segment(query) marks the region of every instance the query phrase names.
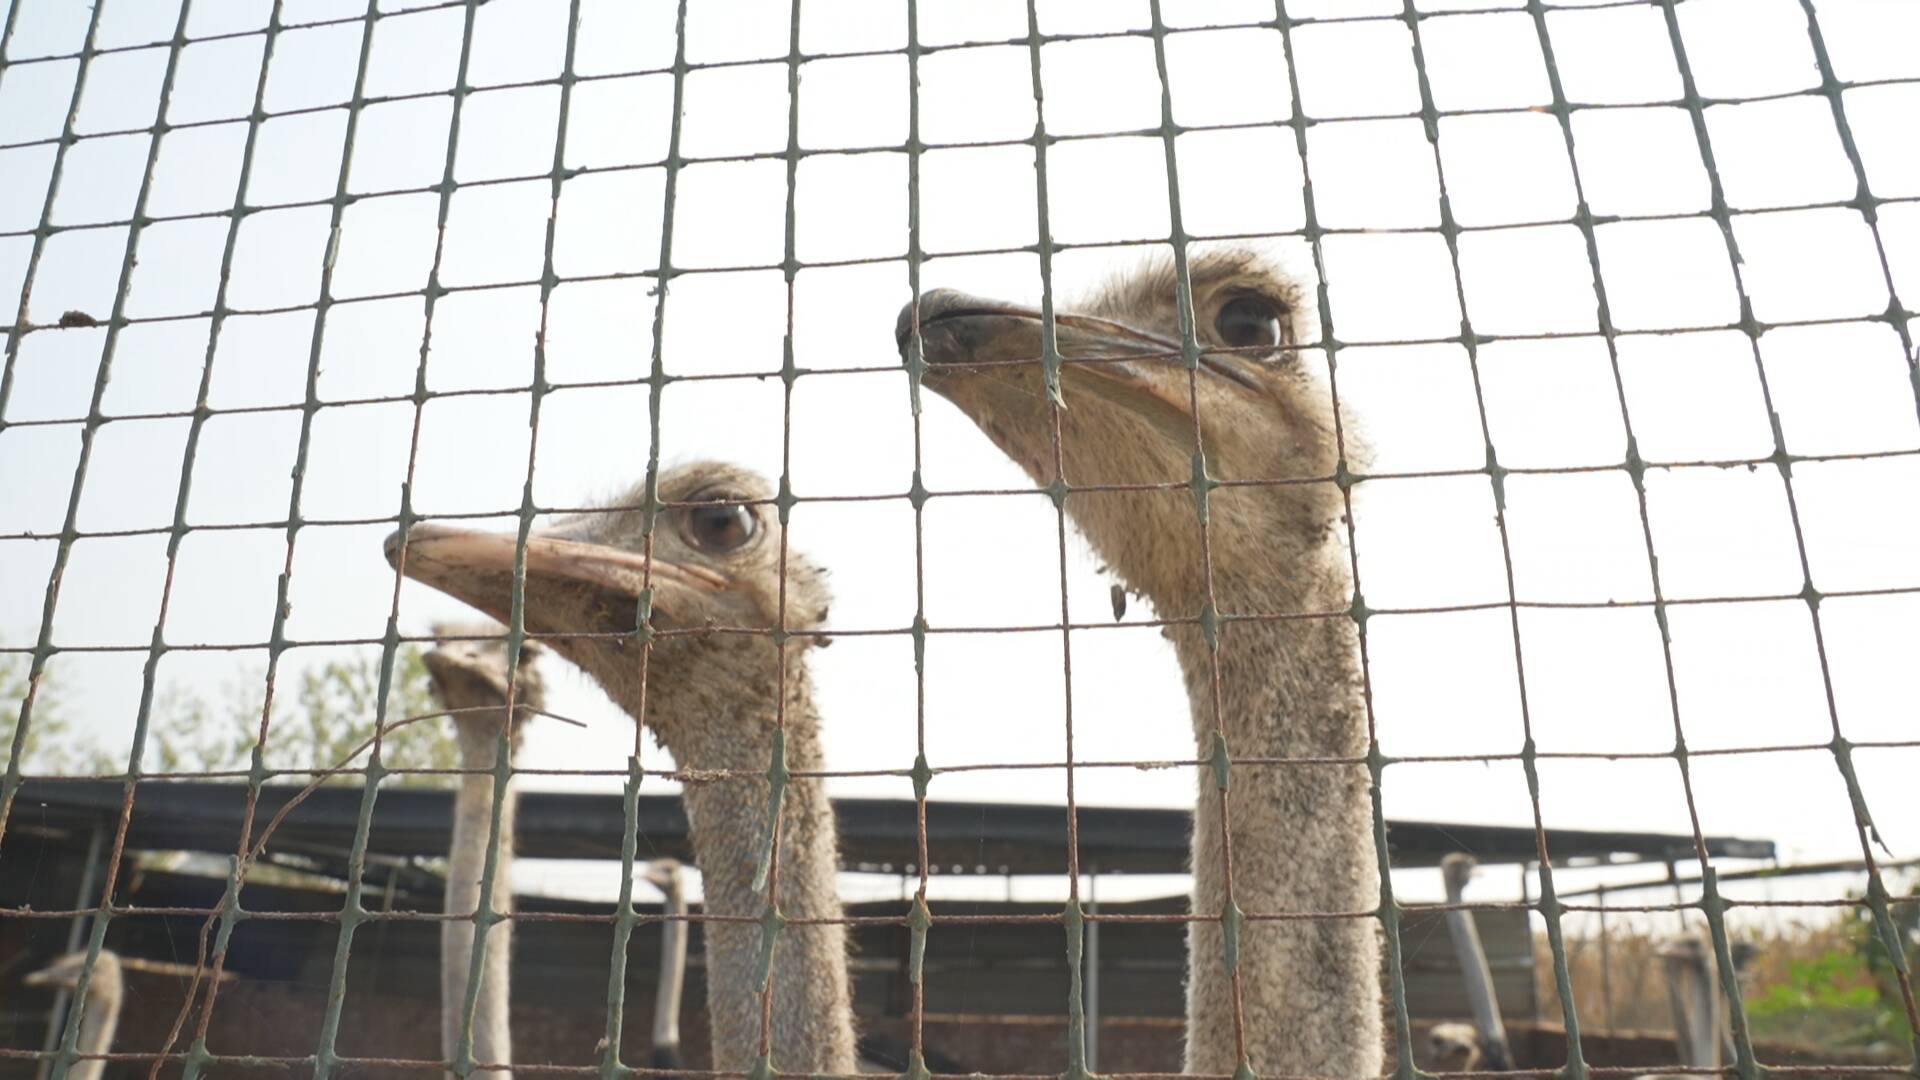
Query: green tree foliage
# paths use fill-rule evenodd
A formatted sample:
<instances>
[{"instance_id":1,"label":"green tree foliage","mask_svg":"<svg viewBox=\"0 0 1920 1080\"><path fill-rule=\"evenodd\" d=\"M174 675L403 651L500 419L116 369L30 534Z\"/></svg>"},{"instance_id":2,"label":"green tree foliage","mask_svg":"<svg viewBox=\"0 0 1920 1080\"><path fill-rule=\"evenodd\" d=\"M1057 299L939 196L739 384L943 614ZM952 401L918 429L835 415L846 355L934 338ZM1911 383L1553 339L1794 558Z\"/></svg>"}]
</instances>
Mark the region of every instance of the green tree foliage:
<instances>
[{"instance_id":1,"label":"green tree foliage","mask_svg":"<svg viewBox=\"0 0 1920 1080\"><path fill-rule=\"evenodd\" d=\"M100 747L75 735L57 684L43 675L26 730L20 765L22 772L69 775L113 771L122 766ZM15 739L30 684L31 660L23 654L0 654L0 771L10 767Z\"/></svg>"},{"instance_id":2,"label":"green tree foliage","mask_svg":"<svg viewBox=\"0 0 1920 1080\"><path fill-rule=\"evenodd\" d=\"M368 754L353 755L372 736L376 720L382 656L376 648L297 670L297 678L278 687L261 761L269 770L303 770L350 766L329 782L357 783ZM201 689L172 684L159 690L152 710L144 765L148 771L171 773L244 772L251 767L264 709L263 673L253 673L227 684L215 699ZM397 721L438 711L419 647L403 644L397 652L384 715L389 730L382 741L382 761L388 769L446 768L458 765L457 749L448 722L430 719L394 727ZM108 750L76 729L57 684L43 677L29 727L22 771L48 775L108 774L125 770L125 748ZM0 655L0 769L5 766L26 688L28 667L24 657ZM433 785L443 777L401 776L389 782Z\"/></svg>"}]
</instances>

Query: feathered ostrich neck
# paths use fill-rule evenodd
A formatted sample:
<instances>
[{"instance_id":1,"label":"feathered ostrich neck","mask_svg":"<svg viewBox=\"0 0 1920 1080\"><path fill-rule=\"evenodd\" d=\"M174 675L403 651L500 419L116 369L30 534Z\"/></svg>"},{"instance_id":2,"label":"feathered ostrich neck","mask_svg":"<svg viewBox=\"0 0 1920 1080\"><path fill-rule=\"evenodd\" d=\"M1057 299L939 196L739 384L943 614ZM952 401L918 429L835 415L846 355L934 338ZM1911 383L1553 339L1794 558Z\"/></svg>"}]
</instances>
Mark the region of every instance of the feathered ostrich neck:
<instances>
[{"instance_id":1,"label":"feathered ostrich neck","mask_svg":"<svg viewBox=\"0 0 1920 1080\"><path fill-rule=\"evenodd\" d=\"M741 770L760 775L688 783L684 793L696 863L702 872L704 914L759 919L766 913L768 894L753 887L768 825L769 788L764 776L772 759L779 688L769 644L763 639L716 635L657 646L649 667L647 721L684 769ZM836 924L783 927L772 955L771 996L772 1066L780 1072L848 1074L855 1068L845 927ZM785 786L779 834L777 908L786 920L841 918L843 911L836 892L838 855L834 816L821 779L794 777ZM761 1043L761 1002L757 972L763 930L758 923L706 922L704 930L714 1069L745 1070L759 1057ZM824 768L812 691L798 643L788 643L784 714L786 767L794 772ZM638 672L632 677L605 684L617 703L639 716Z\"/></svg>"},{"instance_id":2,"label":"feathered ostrich neck","mask_svg":"<svg viewBox=\"0 0 1920 1080\"><path fill-rule=\"evenodd\" d=\"M655 1068L681 1068L679 1016L681 1008L689 934L689 924L684 921L688 908L678 867L671 867L655 881L664 892L663 914L674 918L662 923L660 973L656 995L652 1033L653 1053L652 1062Z\"/></svg>"},{"instance_id":3,"label":"feathered ostrich neck","mask_svg":"<svg viewBox=\"0 0 1920 1080\"><path fill-rule=\"evenodd\" d=\"M465 773L456 789L444 911L470 917L441 923L442 1054L454 1062L462 1032L475 923L468 920L478 908L492 825L495 776ZM509 990L513 923L509 920L496 923L490 928L472 1016L472 1061L501 1065L512 1061ZM493 770L498 763L499 737L509 718L503 692L482 679L456 679L439 688L446 708L478 710L452 714L462 769ZM495 914L512 911L512 876L517 795L510 782L501 806L498 849L488 906ZM517 703L527 709L540 709L540 692L534 679L526 678L516 686ZM511 1071L495 1070L485 1074L489 1079L511 1080Z\"/></svg>"},{"instance_id":4,"label":"feathered ostrich neck","mask_svg":"<svg viewBox=\"0 0 1920 1080\"><path fill-rule=\"evenodd\" d=\"M76 1047L79 1054L102 1055L110 1052L123 1004L123 976L117 957L103 951L99 956L84 999L83 1012ZM75 1062L67 1073L68 1080L99 1080L107 1064L105 1060L95 1059Z\"/></svg>"},{"instance_id":5,"label":"feathered ostrich neck","mask_svg":"<svg viewBox=\"0 0 1920 1080\"><path fill-rule=\"evenodd\" d=\"M1070 498L1067 508L1096 550L1126 583L1149 598L1162 618L1196 619L1207 603L1210 561L1212 601L1222 617L1217 658L1199 626L1187 621L1167 627L1187 689L1197 758L1211 759L1218 728L1233 760L1225 809L1231 824L1232 901L1243 913L1370 913L1378 904L1378 866L1373 844L1369 773L1364 765L1250 764L1246 758L1360 758L1368 748L1357 644L1350 618L1350 576L1336 527L1344 507L1329 485L1219 488L1210 496L1206 554L1193 501L1183 493L1090 492ZM1247 922L1237 937L1241 1006L1247 1060L1260 1075L1372 1076L1380 1073L1384 1054L1376 923L1367 917ZM1227 968L1221 922L1190 923L1186 1070L1230 1074L1239 1066L1232 977ZM1191 858L1194 914L1216 920L1227 910L1228 892L1221 800L1213 769L1198 773ZM1088 419L1063 419L1062 440L1074 446L1111 445L1111 436ZM1331 612L1326 617L1231 619Z\"/></svg>"},{"instance_id":6,"label":"feathered ostrich neck","mask_svg":"<svg viewBox=\"0 0 1920 1080\"><path fill-rule=\"evenodd\" d=\"M1378 1075L1382 1065L1379 953L1372 920L1351 918L1249 923L1239 936L1240 1007L1248 1059L1258 1073L1352 1077ZM1234 765L1225 809L1232 829L1232 901L1244 913L1347 913L1371 910L1378 903L1378 871L1373 845L1368 773L1363 765ZM1356 652L1348 620L1335 618L1232 622L1219 632L1217 724L1234 759L1356 757L1367 745ZM1292 564L1262 560L1239 566L1216 555L1215 599L1222 612L1263 614L1340 610L1349 602L1335 544L1321 542ZM1232 1073L1237 1067L1232 979L1226 967L1221 923L1189 924L1190 978L1186 1067L1189 1072ZM1202 769L1195 807L1192 856L1195 914L1220 916L1229 902L1220 798L1213 771ZM1196 750L1203 760L1214 752L1214 656L1197 626L1181 625L1170 633L1188 689ZM1150 595L1162 612L1196 610L1196 595Z\"/></svg>"}]
</instances>

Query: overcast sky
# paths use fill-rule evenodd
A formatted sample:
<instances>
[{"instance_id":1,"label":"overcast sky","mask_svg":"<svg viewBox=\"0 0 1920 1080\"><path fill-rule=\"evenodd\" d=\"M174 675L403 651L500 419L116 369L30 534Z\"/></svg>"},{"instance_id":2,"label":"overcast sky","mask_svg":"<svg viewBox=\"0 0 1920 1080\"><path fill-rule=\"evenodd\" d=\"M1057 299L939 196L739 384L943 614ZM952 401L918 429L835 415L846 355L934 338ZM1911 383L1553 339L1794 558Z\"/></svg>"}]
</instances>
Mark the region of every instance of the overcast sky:
<instances>
[{"instance_id":1,"label":"overcast sky","mask_svg":"<svg viewBox=\"0 0 1920 1080\"><path fill-rule=\"evenodd\" d=\"M1705 116L1758 321L1831 320L1748 336L1722 327L1740 318L1739 295L1687 111L1675 59L1657 6L1555 11L1546 18L1565 88L1574 112L1575 159L1593 213L1633 435L1648 462L1750 460L1773 453L1762 372L1790 454L1897 456L1797 464L1792 474L1813 586L1831 595L1819 609L1838 724L1851 740L1915 739L1920 585L1920 438L1909 358L1886 321L1890 296L1867 222L1850 201L1855 179L1819 85L1801 7L1790 0L1690 1L1679 14L1702 95L1767 100L1711 106ZM325 322L313 312L341 159L362 22L283 31L265 89L262 126L249 191L238 230L229 303L239 311L220 330L187 518L194 525L284 521L314 336L323 403L313 418L286 633L302 641L379 637L393 586L379 543L399 510L424 318L420 289L433 262L436 193L443 166L463 9L381 18L369 62L362 114ZM1486 344L1477 356L1488 431L1504 467L1598 466L1600 471L1507 480L1515 585L1520 601L1638 605L1521 610L1527 706L1541 751L1671 749L1675 723L1620 412L1558 120L1531 16L1516 12L1425 19L1419 35L1438 108L1438 135L1448 197L1463 227L1459 255L1467 320L1479 335L1581 334ZM1386 344L1458 335L1463 315L1439 224L1439 178L1420 109L1408 26L1358 19L1294 31L1317 213L1326 239L1341 405L1373 444L1376 474L1480 469L1487 458L1469 358L1461 344ZM800 270L792 309L796 363L789 473L797 495L904 493L912 470L911 419L891 327L908 294L906 154L909 95L904 55L826 56L905 48L902 4L808 4L802 23L798 139L810 151L796 173L794 244L802 262L883 261ZM103 410L110 418L192 408L213 304L259 66L265 3L194 7L183 51L160 146L126 314ZM511 513L524 481L548 180L464 186L451 197L441 279L459 290L437 301L427 379L413 505L424 513ZM1171 759L1192 755L1182 680L1157 629L1121 626L1073 633L1073 686L1063 686L1060 632L932 636L927 649L927 754L934 765L1062 760L1068 690L1082 759ZM920 135L932 148L921 159L922 283L1033 301L1043 290L1034 253L989 253L1037 243L1031 55L1025 43L938 49L920 60ZM786 166L780 159L703 161L783 152L788 138L787 4L700 2L688 15L686 59L734 64L687 75L672 263L687 270L777 265L785 243ZM99 426L77 520L80 531L159 530L75 542L54 620L55 644L133 647L52 661L91 733L126 746L161 592L188 419L121 419ZM1176 123L1177 146L1184 226L1194 236L1299 232L1306 212L1280 33L1246 27L1170 33L1165 50ZM640 477L649 448L646 387L565 387L646 375L655 283L636 277L564 282L553 291L533 494L543 506L578 506ZM1674 606L1668 613L1680 721L1692 749L1826 742L1833 728L1808 605L1793 599ZM55 543L65 512L105 331L75 328L22 338L0 440L0 632L14 646L34 640ZM1497 609L1373 618L1371 670L1382 749L1392 754L1516 753L1523 737L1509 613ZM1058 623L1062 573L1074 622L1108 621L1108 579L1076 535L1059 565L1052 504L1038 496L933 499L924 512L926 618L933 628ZM584 80L573 91L564 160L590 170L563 184L553 269L563 278L644 272L658 260L673 81L654 74ZM1764 466L1652 468L1645 479L1660 585L1669 600L1792 595L1804 584L1780 470ZM1488 477L1368 480L1354 491L1361 577L1375 609L1498 604L1508 599ZM1061 302L1165 242L1170 226L1163 144L1158 135L1066 140L1046 149L1053 239L1054 275ZM86 17L85 5L24 0L0 82L0 299L18 295L78 62ZM1846 107L1874 196L1920 197L1919 84L1920 9L1890 0L1818 5L1839 78ZM1830 752L1696 758L1693 785L1704 830L1775 839L1786 862L1860 856ZM52 219L62 227L127 220L140 187L167 49L102 55L90 75ZM914 616L914 514L901 500L799 506L791 543L832 570L835 628L904 629ZM843 638L813 659L833 769L906 768L915 755L913 652L905 635ZM673 280L660 345L670 374L776 372L788 310L780 271L727 269ZM285 527L189 533L175 569L166 640L240 646L268 637ZM1161 92L1148 36L1047 41L1039 56L1050 136L1156 129ZM782 384L769 378L675 383L662 400L662 460L724 457L776 476L782 468ZM1547 825L1687 831L1680 774L1672 760L1540 763ZM461 113L457 181L539 177L552 161L560 91L544 85L474 92ZM1399 764L1385 773L1389 816L1529 825L1519 765ZM479 9L469 79L478 88L554 78L562 69L566 2L494 0ZM32 284L29 322L111 310L129 230L107 224L55 234ZM590 726L540 725L518 760L531 767L619 769L632 728L586 679L552 660L553 708ZM672 6L585 0L575 70L586 77L671 65ZM928 392L921 424L926 484L935 491L1031 486L958 411ZM1855 759L1873 812L1895 854L1920 856L1920 751L1870 748ZM1004 41L1027 33L1022 3L921 4L922 46ZM1187 806L1186 772L1083 771L1076 796L1086 804ZM1063 801L1062 773L985 771L937 778L932 798ZM215 696L265 664L261 649L165 656L160 678ZM1882 204L1878 229L1905 309L1920 295L1920 207ZM1040 3L1044 34L1110 33L1148 25L1145 3ZM172 36L175 5L110 0L98 44L128 47ZM1178 29L1271 19L1271 4L1168 3ZM399 611L409 634L465 609L409 582ZM359 16L363 3L287 2L287 24ZM1260 243L1305 281L1316 272L1303 240L1282 235ZM836 793L910 796L907 780L836 780ZM1399 11L1378 2L1289 5L1295 16ZM571 887L606 892L605 867L565 876ZM1409 873L1402 898L1434 899L1438 881ZM526 786L617 787L617 780L534 778ZM336 654L311 646L286 654L290 671ZM1831 878L1794 894L1836 896L1859 882Z\"/></svg>"}]
</instances>

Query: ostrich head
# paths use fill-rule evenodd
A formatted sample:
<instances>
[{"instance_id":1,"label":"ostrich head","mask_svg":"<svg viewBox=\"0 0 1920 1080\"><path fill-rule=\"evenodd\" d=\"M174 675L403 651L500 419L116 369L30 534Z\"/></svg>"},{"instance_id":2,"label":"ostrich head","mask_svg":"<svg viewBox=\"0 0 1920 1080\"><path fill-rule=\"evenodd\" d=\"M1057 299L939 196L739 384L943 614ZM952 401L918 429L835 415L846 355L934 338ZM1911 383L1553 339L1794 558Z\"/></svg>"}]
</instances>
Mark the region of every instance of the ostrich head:
<instances>
[{"instance_id":1,"label":"ostrich head","mask_svg":"<svg viewBox=\"0 0 1920 1080\"><path fill-rule=\"evenodd\" d=\"M63 954L46 967L26 975L21 981L27 986L50 986L70 990L77 988L82 972L87 968L87 954L84 950ZM117 997L122 978L120 960L111 950L102 950L95 961L89 981L89 995L95 997L110 994Z\"/></svg>"},{"instance_id":2,"label":"ostrich head","mask_svg":"<svg viewBox=\"0 0 1920 1080\"><path fill-rule=\"evenodd\" d=\"M432 633L441 642L421 657L437 696L449 709L472 710L459 715L461 721L502 720L501 716L480 711L489 706L497 708L506 700L508 689L507 644L504 627L491 623L478 622L467 624L442 624L434 626ZM523 642L512 681L516 704L523 709L540 709L544 702L544 683L536 665L543 648L529 641ZM515 724L512 733L516 746L520 740L521 725Z\"/></svg>"},{"instance_id":3,"label":"ostrich head","mask_svg":"<svg viewBox=\"0 0 1920 1080\"><path fill-rule=\"evenodd\" d=\"M1080 304L1062 306L1055 316L1056 344L1062 359L1058 458L1071 485L1185 484L1193 478L1196 426L1201 434L1209 476L1221 480L1295 480L1333 475L1338 451L1331 401L1297 357L1303 306L1299 287L1260 256L1242 248L1196 254L1189 265L1194 340L1202 351L1193 373L1183 363L1175 264L1164 256L1116 279ZM1053 420L1042 376L1043 319L1036 309L936 289L903 310L895 331L904 354L917 324L926 365L924 384L948 399L1042 486L1056 480ZM1191 494L1184 487L1157 491L1085 492L1068 496L1067 507L1095 547L1132 587L1153 597L1167 615L1183 615L1201 593L1197 522ZM1342 510L1332 483L1220 488L1209 496L1216 582L1229 593L1235 582L1318 546Z\"/></svg>"},{"instance_id":4,"label":"ostrich head","mask_svg":"<svg viewBox=\"0 0 1920 1080\"><path fill-rule=\"evenodd\" d=\"M1477 861L1472 855L1462 852L1452 852L1443 857L1440 864L1444 883L1451 902L1458 902L1455 898L1462 894L1477 873Z\"/></svg>"},{"instance_id":5,"label":"ostrich head","mask_svg":"<svg viewBox=\"0 0 1920 1080\"><path fill-rule=\"evenodd\" d=\"M776 645L765 631L781 628L782 527L766 501L772 493L764 480L740 468L716 462L697 462L662 471L656 489L662 505L647 545L644 484L613 499L606 510L570 515L529 535L525 547L524 627L596 678L617 701L637 703L643 676L637 626L642 596L650 591L649 627L668 634L653 641L644 721L680 758L694 732L675 728L738 711L743 698L769 705L776 692L775 649L795 651L816 640L804 636ZM386 557L410 577L448 593L503 622L510 617L517 536L424 524L387 538ZM816 629L826 616L827 596L822 573L796 555L786 554L784 629ZM682 762L708 765L697 752ZM703 629L760 631L697 633Z\"/></svg>"},{"instance_id":6,"label":"ostrich head","mask_svg":"<svg viewBox=\"0 0 1920 1080\"><path fill-rule=\"evenodd\" d=\"M1474 1071L1482 1060L1479 1035L1472 1025L1458 1022L1445 1022L1434 1025L1429 1032L1427 1041L1432 1070L1448 1072Z\"/></svg>"},{"instance_id":7,"label":"ostrich head","mask_svg":"<svg viewBox=\"0 0 1920 1080\"><path fill-rule=\"evenodd\" d=\"M679 861L671 858L658 858L648 862L643 872L643 878L665 895L671 903L677 903L683 895L682 867Z\"/></svg>"}]
</instances>

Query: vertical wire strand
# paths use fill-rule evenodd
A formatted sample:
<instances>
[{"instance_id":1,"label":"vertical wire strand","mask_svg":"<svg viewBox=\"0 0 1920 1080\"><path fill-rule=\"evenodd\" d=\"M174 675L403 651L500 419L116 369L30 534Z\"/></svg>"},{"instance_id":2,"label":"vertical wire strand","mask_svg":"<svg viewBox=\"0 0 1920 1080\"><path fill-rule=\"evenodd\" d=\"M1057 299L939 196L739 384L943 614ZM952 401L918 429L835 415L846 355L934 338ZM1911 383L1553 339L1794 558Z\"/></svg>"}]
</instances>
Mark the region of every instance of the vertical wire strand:
<instances>
[{"instance_id":1,"label":"vertical wire strand","mask_svg":"<svg viewBox=\"0 0 1920 1080\"><path fill-rule=\"evenodd\" d=\"M918 0L905 0L908 111L907 162L907 233L906 270L911 312L905 359L912 444L912 473L908 499L913 512L914 573L914 615L909 631L914 657L915 759L910 775L914 799L916 884L909 919L910 1050L908 1068L909 1080L924 1080L925 948L936 920L927 904L929 849L926 802L933 773L926 752L926 709L925 654L927 642L924 525L924 511L928 493L923 481L924 453L921 408L921 382L925 367L919 305L925 255L921 245L920 165L924 148L920 136L920 116Z\"/></svg>"},{"instance_id":2,"label":"vertical wire strand","mask_svg":"<svg viewBox=\"0 0 1920 1080\"><path fill-rule=\"evenodd\" d=\"M469 1077L476 1064L472 1056L473 1026L492 926L513 916L492 910L492 896L500 862L503 819L513 773L514 732L522 721L516 708L521 660L526 643L524 616L526 547L537 512L534 492L542 406L549 387L546 377L547 339L552 294L558 283L554 262L560 200L566 175L565 165L580 18L580 0L570 0L561 74L542 257L542 272L538 292L539 324L534 342L533 373L529 395L529 439L526 471L518 517L509 618L506 633L505 722L497 732L487 838L471 945L455 1060L444 1064L460 1078ZM610 1002L609 1012L619 1012L621 1001ZM512 1062L494 1062L505 1067Z\"/></svg>"},{"instance_id":3,"label":"vertical wire strand","mask_svg":"<svg viewBox=\"0 0 1920 1080\"><path fill-rule=\"evenodd\" d=\"M1080 901L1080 872L1075 781L1071 638L1067 578L1067 519L1065 507L1071 488L1064 465L1060 412L1064 405L1060 379L1061 357L1058 350L1052 261L1055 247L1051 229L1047 153L1051 140L1047 132L1042 64L1042 35L1038 23L1038 0L1026 0L1030 76L1035 110L1035 127L1032 137L1035 164L1036 232L1041 284L1042 379L1047 392L1053 481L1045 488L1054 506L1061 625L1063 716L1065 733L1066 863L1067 900L1061 915L1065 938L1068 975L1066 1080L1080 1080L1088 1075L1085 1061L1086 1043L1082 953L1085 916Z\"/></svg>"},{"instance_id":4,"label":"vertical wire strand","mask_svg":"<svg viewBox=\"0 0 1920 1080\"><path fill-rule=\"evenodd\" d=\"M271 712L278 659L287 647L285 621L290 608L284 600L291 578L315 414L319 411L318 384L327 318L333 304L332 285L345 211L351 200L349 190L359 123L366 104L366 85L378 13L378 0L370 0L363 18L356 73L348 108L347 124L329 223L329 239L322 267L305 386L305 403L289 501L287 560L281 579L282 602L275 615L263 719ZM359 925L370 917L362 903L365 860L380 783L385 774L382 745L399 644L398 626L400 579L396 570L381 650L380 671L373 709L373 734L351 850L326 1007L315 1053L313 1080L327 1080L339 1065L337 1039L345 1003L352 941ZM461 66L453 93L453 116L449 130L446 175L451 176L462 104L468 91L466 60L470 54L476 5L466 7ZM406 482L402 489L403 519L411 511L412 485L418 442L410 447ZM210 1021L215 994L210 986L207 1006L201 1015L201 1037ZM251 860L236 860L236 892ZM440 233L444 237L444 207Z\"/></svg>"},{"instance_id":5,"label":"vertical wire strand","mask_svg":"<svg viewBox=\"0 0 1920 1080\"><path fill-rule=\"evenodd\" d=\"M619 887L612 938L607 1002L622 1000L625 985L628 947L637 917L633 907L634 872L638 846L640 789L645 773L642 756L654 633L650 625L655 528L661 508L658 487L660 461L662 397L670 380L665 371L662 345L670 283L673 275L672 250L678 183L682 166L681 141L684 113L688 0L678 0L675 16L669 141L665 168L660 246L658 252L647 383L649 388L648 441L642 513L643 578L641 596L636 605L633 638L637 645L638 676L633 749L627 760L623 794L623 819ZM629 1071L621 1061L624 1011L608 1006L600 1067L600 1080L618 1080Z\"/></svg>"},{"instance_id":6,"label":"vertical wire strand","mask_svg":"<svg viewBox=\"0 0 1920 1080\"><path fill-rule=\"evenodd\" d=\"M1175 291L1175 305L1193 436L1192 478L1204 597L1199 619L1202 635L1208 649L1208 704L1219 771L1215 795L1218 801L1223 869L1223 930L1232 931L1241 925L1241 912L1235 898L1230 783L1231 759L1221 701L1219 619L1211 541L1209 497L1215 485L1208 471L1198 383L1201 349L1195 331L1188 244L1182 213L1171 92L1165 49L1166 29L1159 0L1150 3L1151 29L1160 104L1160 135L1164 153ZM1253 1071L1248 1055L1241 965L1237 961L1237 933L1233 933L1218 962L1226 967L1230 989L1237 1070L1243 1074ZM1189 914L1199 921L1209 916L1191 908ZM1189 965L1201 962L1198 956L1190 956Z\"/></svg>"},{"instance_id":7,"label":"vertical wire strand","mask_svg":"<svg viewBox=\"0 0 1920 1080\"><path fill-rule=\"evenodd\" d=\"M775 670L774 760L769 764L769 782L772 795L769 821L765 913L767 975L762 989L758 1059L752 1074L769 1077L773 1074L772 1018L779 961L776 947L786 923L779 906L780 844L784 820L784 786L789 664L795 662L787 627L791 508L795 503L791 479L792 395L797 376L793 341L795 286L798 264L796 253L796 198L799 155L799 123L801 0L791 0L788 15L789 43L786 57L787 139L785 152L782 273L784 289L781 384L782 388L781 467L775 504L781 527L778 539L775 629L770 636ZM826 932L819 928L807 928L806 933Z\"/></svg>"},{"instance_id":8,"label":"vertical wire strand","mask_svg":"<svg viewBox=\"0 0 1920 1080\"><path fill-rule=\"evenodd\" d=\"M104 391L105 359L94 396L95 404L82 428L79 458L69 493L69 500L44 595L38 631L31 655L26 692L20 703L6 769L0 777L0 839L4 839L13 803L21 783L21 767L32 725L32 716L43 682L47 662L56 650L52 643L53 624L71 548L78 535L76 524L85 471L101 419L97 414L98 399ZM54 207L61 190L68 148L77 142L75 127L96 47L103 6L96 3L90 17L44 201L33 238L0 373L0 433L5 430L19 353L27 333L31 295L48 240L59 230L52 223ZM0 46L0 57L12 43L21 3L12 7Z\"/></svg>"}]
</instances>

